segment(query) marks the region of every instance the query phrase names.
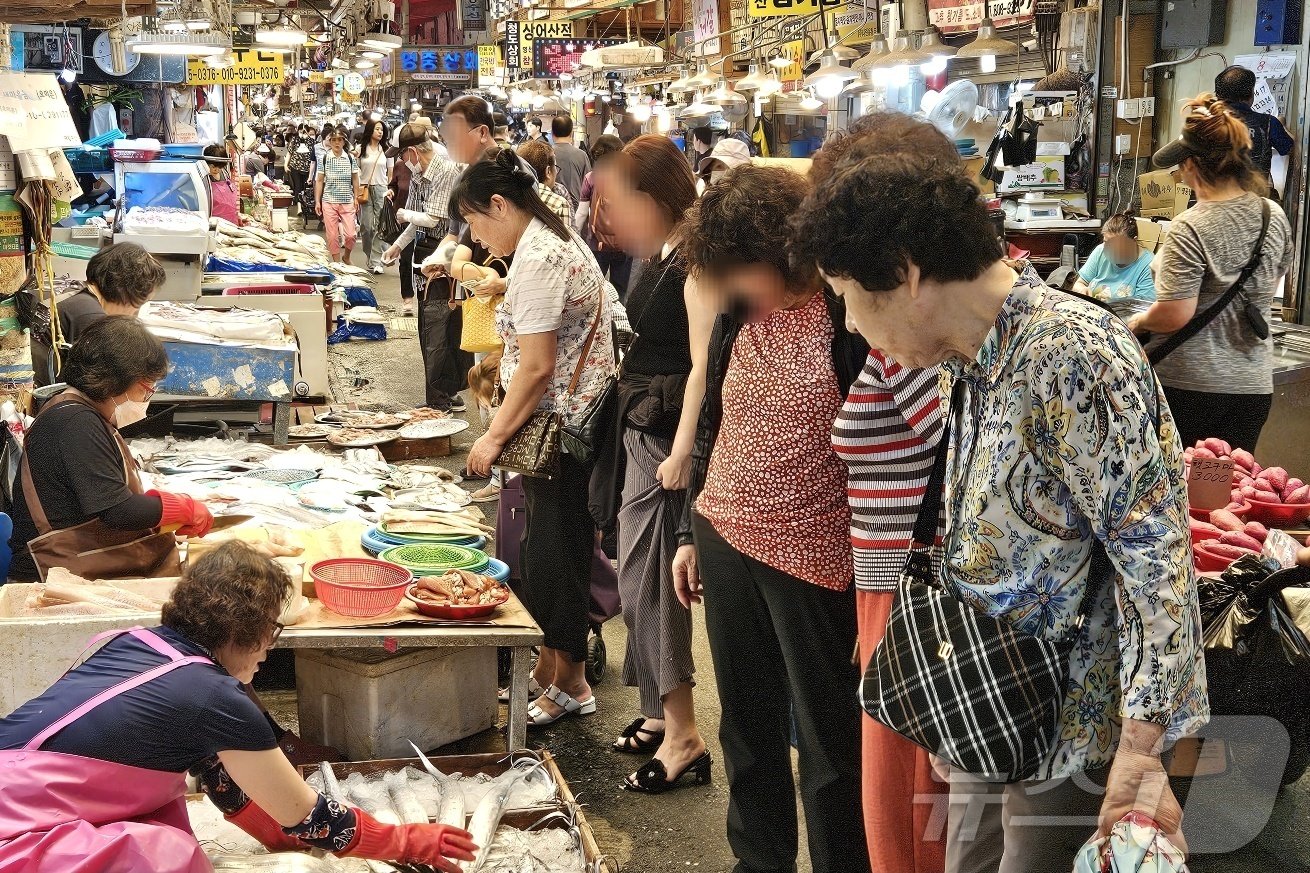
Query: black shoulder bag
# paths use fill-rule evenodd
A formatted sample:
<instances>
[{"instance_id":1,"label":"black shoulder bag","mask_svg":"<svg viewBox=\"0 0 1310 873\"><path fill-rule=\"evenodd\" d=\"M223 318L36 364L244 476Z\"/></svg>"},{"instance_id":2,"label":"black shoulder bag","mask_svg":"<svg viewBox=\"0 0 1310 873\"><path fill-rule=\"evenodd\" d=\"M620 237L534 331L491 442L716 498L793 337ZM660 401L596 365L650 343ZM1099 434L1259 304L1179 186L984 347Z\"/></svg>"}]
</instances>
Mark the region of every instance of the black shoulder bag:
<instances>
[{"instance_id":1,"label":"black shoulder bag","mask_svg":"<svg viewBox=\"0 0 1310 873\"><path fill-rule=\"evenodd\" d=\"M990 782L1018 782L1035 774L1048 757L1056 739L1068 678L1068 662L1075 642L1111 568L1099 542L1093 549L1087 590L1076 623L1065 639L1050 641L1031 636L960 601L934 573L932 557L941 505L952 419L959 421L963 413L965 380L957 379L951 397L951 406L914 529L913 538L883 638L870 660L859 691L864 710L874 719L963 771Z\"/></svg>"},{"instance_id":2,"label":"black shoulder bag","mask_svg":"<svg viewBox=\"0 0 1310 873\"><path fill-rule=\"evenodd\" d=\"M1156 365L1183 344L1196 335L1208 325L1244 291L1245 286L1259 265L1271 215L1268 201L1262 199L1262 226L1251 257L1233 284L1221 298L1170 336L1156 348L1148 352L1148 359L1152 365ZM1244 314L1254 333L1262 340L1269 337L1269 327L1265 315L1258 306L1248 300L1245 304Z\"/></svg>"}]
</instances>

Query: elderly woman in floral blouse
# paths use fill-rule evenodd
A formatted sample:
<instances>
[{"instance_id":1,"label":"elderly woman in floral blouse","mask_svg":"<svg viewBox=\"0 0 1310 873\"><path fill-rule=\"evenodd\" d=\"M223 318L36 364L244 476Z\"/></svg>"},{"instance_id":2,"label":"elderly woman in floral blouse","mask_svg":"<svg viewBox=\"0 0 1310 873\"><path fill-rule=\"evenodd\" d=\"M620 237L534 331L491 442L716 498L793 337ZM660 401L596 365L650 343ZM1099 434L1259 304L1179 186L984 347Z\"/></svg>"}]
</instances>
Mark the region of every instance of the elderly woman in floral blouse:
<instances>
[{"instance_id":1,"label":"elderly woman in floral blouse","mask_svg":"<svg viewBox=\"0 0 1310 873\"><path fill-rule=\"evenodd\" d=\"M1095 543L1102 544L1114 572L1097 589L1072 651L1060 726L1049 757L1031 782L989 785L952 773L946 871L1067 871L1083 841L1135 810L1146 813L1180 840L1181 814L1159 757L1165 745L1208 720L1197 593L1191 563L1180 444L1165 398L1137 342L1117 318L1091 305L1045 287L1031 270L1018 274L1002 261L976 187L955 160L941 158L942 134L920 123L905 138L920 140L921 148L852 148L807 199L795 221L795 251L815 260L828 282L847 302L849 318L871 343L909 368L943 365L944 397L962 380L964 408L951 425L943 582L960 600L1026 633L1052 639L1079 625Z\"/></svg>"}]
</instances>

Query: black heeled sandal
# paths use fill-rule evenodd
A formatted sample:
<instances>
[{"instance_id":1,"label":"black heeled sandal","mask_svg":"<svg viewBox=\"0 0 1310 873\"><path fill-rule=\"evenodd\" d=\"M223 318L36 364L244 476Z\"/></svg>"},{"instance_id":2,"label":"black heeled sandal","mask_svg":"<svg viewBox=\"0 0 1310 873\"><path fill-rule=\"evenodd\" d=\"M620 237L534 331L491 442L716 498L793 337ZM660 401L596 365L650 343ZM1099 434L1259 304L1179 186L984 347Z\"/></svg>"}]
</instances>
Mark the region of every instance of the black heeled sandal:
<instances>
[{"instance_id":1,"label":"black heeled sandal","mask_svg":"<svg viewBox=\"0 0 1310 873\"><path fill-rule=\"evenodd\" d=\"M661 746L665 737L665 731L653 731L644 728L646 718L639 718L621 732L622 741L612 744L612 749L617 752L631 754L640 754L653 752Z\"/></svg>"},{"instance_id":2,"label":"black heeled sandal","mask_svg":"<svg viewBox=\"0 0 1310 873\"><path fill-rule=\"evenodd\" d=\"M661 794L682 786L682 778L691 772L693 778L692 785L703 785L711 783L711 769L712 761L710 753L707 751L687 766L672 779L668 778L666 768L662 762L654 758L625 781L623 787L627 790L640 793Z\"/></svg>"}]
</instances>

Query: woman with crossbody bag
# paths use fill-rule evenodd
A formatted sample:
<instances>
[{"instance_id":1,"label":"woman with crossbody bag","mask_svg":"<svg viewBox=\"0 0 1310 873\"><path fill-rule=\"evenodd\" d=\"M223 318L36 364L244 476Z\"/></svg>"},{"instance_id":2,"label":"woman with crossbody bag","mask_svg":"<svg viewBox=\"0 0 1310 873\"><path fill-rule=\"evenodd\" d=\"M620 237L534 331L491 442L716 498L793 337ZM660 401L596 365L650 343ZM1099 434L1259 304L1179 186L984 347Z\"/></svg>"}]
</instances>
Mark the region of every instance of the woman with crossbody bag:
<instances>
[{"instance_id":1,"label":"woman with crossbody bag","mask_svg":"<svg viewBox=\"0 0 1310 873\"><path fill-rule=\"evenodd\" d=\"M1048 289L1030 268L1018 274L1001 259L979 191L958 162L937 156L949 142L928 123L915 122L895 146L862 148L847 155L805 201L794 225L794 255L814 259L862 335L905 367L942 367L950 401L925 500L945 492L946 529L940 574L929 557L938 512L928 504L919 511L914 548L903 569L886 631L863 682L862 701L869 714L951 764L946 863L947 873L1040 873L1070 869L1084 842L1131 814L1150 819L1181 845L1181 811L1159 757L1166 746L1208 720L1197 591L1191 563L1181 451L1171 414L1145 355L1122 323L1092 304Z\"/></svg>"},{"instance_id":2,"label":"woman with crossbody bag","mask_svg":"<svg viewBox=\"0 0 1310 873\"><path fill-rule=\"evenodd\" d=\"M612 379L614 368L609 288L584 244L538 196L535 176L507 149L494 160L470 165L450 196L452 218L469 224L472 236L497 258L513 255L504 302L497 309L497 330L505 344L500 370L505 396L488 430L472 446L466 466L473 475L489 475L492 465L523 473L526 522L520 557L522 599L545 635L533 679L544 692L529 711L529 727L550 724L567 715L594 714L597 702L585 677L589 596L595 527L586 505L591 466L559 450L561 425L577 421Z\"/></svg>"},{"instance_id":3,"label":"woman with crossbody bag","mask_svg":"<svg viewBox=\"0 0 1310 873\"><path fill-rule=\"evenodd\" d=\"M1185 104L1183 134L1152 156L1157 167L1177 167L1184 181L1196 192L1197 204L1176 217L1153 262L1157 300L1149 310L1128 320L1134 332L1152 334L1145 346L1165 391L1184 445L1212 436L1254 452L1273 403L1272 341L1267 320L1281 281L1290 268L1293 251L1291 228L1280 206L1265 197L1267 185L1250 164L1250 134L1240 114L1207 93Z\"/></svg>"}]
</instances>

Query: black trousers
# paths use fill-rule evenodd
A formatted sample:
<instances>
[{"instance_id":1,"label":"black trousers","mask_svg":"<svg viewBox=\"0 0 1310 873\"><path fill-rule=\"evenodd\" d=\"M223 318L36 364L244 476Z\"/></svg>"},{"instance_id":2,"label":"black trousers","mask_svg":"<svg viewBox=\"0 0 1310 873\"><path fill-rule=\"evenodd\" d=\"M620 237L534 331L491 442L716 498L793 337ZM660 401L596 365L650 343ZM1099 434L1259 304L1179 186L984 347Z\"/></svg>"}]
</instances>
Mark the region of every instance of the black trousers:
<instances>
[{"instance_id":1,"label":"black trousers","mask_svg":"<svg viewBox=\"0 0 1310 873\"><path fill-rule=\"evenodd\" d=\"M472 355L460 349L462 326L462 309L450 309L446 280L439 279L429 283L428 291L423 295L417 310L418 334L424 365L427 406L438 409L449 409L451 397L467 386L467 374L474 361ZM415 277L417 283L422 277Z\"/></svg>"},{"instance_id":2,"label":"black trousers","mask_svg":"<svg viewBox=\"0 0 1310 873\"><path fill-rule=\"evenodd\" d=\"M799 752L800 788L814 873L866 873L870 870L861 806L859 671L851 662L857 633L854 588L840 593L805 582L742 554L723 539L704 518L694 516L694 535L704 592L706 627L721 703L720 737L729 783L728 840L739 862L735 873L795 873L798 848L798 828L790 749L793 723Z\"/></svg>"},{"instance_id":3,"label":"black trousers","mask_svg":"<svg viewBox=\"0 0 1310 873\"><path fill-rule=\"evenodd\" d=\"M1202 392L1172 388L1166 386L1164 390L1184 447L1194 445L1197 440L1213 437L1223 439L1233 445L1254 452L1261 432L1272 407L1272 394L1237 394Z\"/></svg>"},{"instance_id":4,"label":"black trousers","mask_svg":"<svg viewBox=\"0 0 1310 873\"><path fill-rule=\"evenodd\" d=\"M561 475L551 480L527 476L522 477L526 515L520 553L521 592L525 606L544 633L544 646L564 652L574 663L585 662L589 620L591 574L596 529L588 508L589 469L565 454L561 459Z\"/></svg>"},{"instance_id":5,"label":"black trousers","mask_svg":"<svg viewBox=\"0 0 1310 873\"><path fill-rule=\"evenodd\" d=\"M402 249L399 258L399 270L401 289L402 300L411 300L415 297L414 282L414 264L415 242L412 241Z\"/></svg>"}]
</instances>

